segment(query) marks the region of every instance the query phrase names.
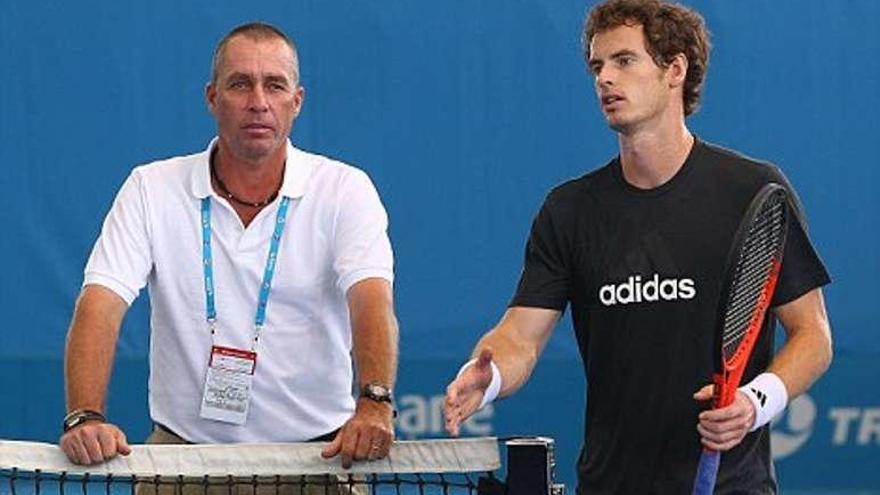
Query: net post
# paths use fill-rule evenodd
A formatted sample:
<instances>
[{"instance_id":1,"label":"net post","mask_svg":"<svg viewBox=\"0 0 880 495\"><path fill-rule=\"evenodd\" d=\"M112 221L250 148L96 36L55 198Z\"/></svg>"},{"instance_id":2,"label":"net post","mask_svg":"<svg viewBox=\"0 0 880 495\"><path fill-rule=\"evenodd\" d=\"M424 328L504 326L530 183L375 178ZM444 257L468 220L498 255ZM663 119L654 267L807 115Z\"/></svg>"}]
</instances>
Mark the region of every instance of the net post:
<instances>
[{"instance_id":1,"label":"net post","mask_svg":"<svg viewBox=\"0 0 880 495\"><path fill-rule=\"evenodd\" d=\"M12 495L17 495L16 490L16 481L18 470L17 468L13 467L10 474L9 479L9 493Z\"/></svg>"},{"instance_id":2,"label":"net post","mask_svg":"<svg viewBox=\"0 0 880 495\"><path fill-rule=\"evenodd\" d=\"M564 485L555 483L555 444L553 438L541 437L534 437L530 438L516 438L507 441L507 495L565 495Z\"/></svg>"}]
</instances>

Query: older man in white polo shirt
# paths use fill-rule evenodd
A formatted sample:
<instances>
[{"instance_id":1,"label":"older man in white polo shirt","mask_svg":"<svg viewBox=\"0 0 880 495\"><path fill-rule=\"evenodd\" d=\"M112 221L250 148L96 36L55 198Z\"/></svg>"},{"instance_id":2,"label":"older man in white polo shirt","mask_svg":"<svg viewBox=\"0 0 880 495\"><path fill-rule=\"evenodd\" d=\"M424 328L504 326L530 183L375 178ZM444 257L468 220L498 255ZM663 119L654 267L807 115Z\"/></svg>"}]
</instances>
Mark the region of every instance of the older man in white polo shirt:
<instances>
[{"instance_id":1,"label":"older man in white polo shirt","mask_svg":"<svg viewBox=\"0 0 880 495\"><path fill-rule=\"evenodd\" d=\"M152 311L149 391L150 415L157 428L148 441L206 443L332 440L323 453L327 458L341 454L343 466L354 460L384 458L393 439L391 392L396 375L398 331L392 301L393 262L385 211L370 178L357 168L294 148L287 138L304 101L295 46L282 32L267 24L253 23L236 28L219 43L214 56L212 80L206 87L207 105L218 122L218 135L203 152L136 167L119 191L91 255L69 333L66 359L67 413L60 445L74 463L93 464L130 451L123 431L104 418L105 397L119 328L126 310L144 286L148 284ZM361 392L356 400L351 393L355 372Z\"/></svg>"}]
</instances>

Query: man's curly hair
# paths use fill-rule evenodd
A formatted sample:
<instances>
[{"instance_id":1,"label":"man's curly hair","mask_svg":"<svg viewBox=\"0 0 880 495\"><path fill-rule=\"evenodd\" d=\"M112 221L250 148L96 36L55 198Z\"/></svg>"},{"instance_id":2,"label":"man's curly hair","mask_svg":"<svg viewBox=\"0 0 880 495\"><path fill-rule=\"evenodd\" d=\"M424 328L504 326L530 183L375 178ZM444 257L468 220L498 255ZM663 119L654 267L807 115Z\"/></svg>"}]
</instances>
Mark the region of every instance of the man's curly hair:
<instances>
[{"instance_id":1,"label":"man's curly hair","mask_svg":"<svg viewBox=\"0 0 880 495\"><path fill-rule=\"evenodd\" d=\"M590 43L595 35L620 26L641 24L644 31L647 51L658 66L667 68L677 54L684 54L688 61L688 65L683 94L684 115L690 115L697 110L707 69L710 49L709 33L700 14L682 5L655 0L609 0L594 7L590 12L585 22L583 36L583 47L585 60L590 61Z\"/></svg>"}]
</instances>

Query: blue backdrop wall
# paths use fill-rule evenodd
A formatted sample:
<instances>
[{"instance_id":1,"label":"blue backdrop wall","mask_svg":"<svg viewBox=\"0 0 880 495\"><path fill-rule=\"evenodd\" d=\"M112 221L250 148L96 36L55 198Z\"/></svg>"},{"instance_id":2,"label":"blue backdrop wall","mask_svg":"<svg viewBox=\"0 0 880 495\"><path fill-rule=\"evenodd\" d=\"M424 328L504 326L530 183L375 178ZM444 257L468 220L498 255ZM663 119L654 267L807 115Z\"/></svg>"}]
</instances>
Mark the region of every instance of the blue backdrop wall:
<instances>
[{"instance_id":1,"label":"blue backdrop wall","mask_svg":"<svg viewBox=\"0 0 880 495\"><path fill-rule=\"evenodd\" d=\"M498 319L515 285L530 220L550 186L599 166L616 152L615 136L603 124L581 56L580 27L589 5L581 1L485 0L350 2L314 0L243 2L174 1L134 2L48 0L39 2L9 1L0 6L0 168L0 220L6 231L0 238L0 312L6 321L0 334L0 437L54 441L63 411L62 357L65 333L87 255L118 187L135 164L202 149L216 130L202 98L213 45L233 25L258 18L281 26L298 41L307 103L292 135L296 145L358 165L373 177L388 208L397 263L396 299L401 326L400 437L441 436L440 398L445 384L480 334ZM812 236L835 280L826 293L835 338L836 360L830 372L774 425L779 475L785 488L880 489L880 378L877 292L878 268L877 126L880 109L880 3L870 0L839 2L800 0L692 1L703 12L713 34L714 48L702 110L688 122L701 137L778 163L798 189L808 214ZM541 433L558 438L561 476L570 482L582 428L584 380L568 321L557 330L530 385L519 396L499 403L469 424L469 434ZM129 312L120 342L108 411L139 441L146 435L146 354L148 334L143 300Z\"/></svg>"}]
</instances>

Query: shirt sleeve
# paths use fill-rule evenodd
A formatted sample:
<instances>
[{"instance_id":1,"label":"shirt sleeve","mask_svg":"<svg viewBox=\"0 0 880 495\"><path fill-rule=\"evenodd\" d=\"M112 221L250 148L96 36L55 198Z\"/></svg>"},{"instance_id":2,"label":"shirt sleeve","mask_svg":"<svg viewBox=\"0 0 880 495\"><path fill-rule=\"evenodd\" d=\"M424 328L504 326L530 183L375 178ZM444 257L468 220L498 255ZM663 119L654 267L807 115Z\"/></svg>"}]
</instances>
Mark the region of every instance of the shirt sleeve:
<instances>
[{"instance_id":1,"label":"shirt sleeve","mask_svg":"<svg viewBox=\"0 0 880 495\"><path fill-rule=\"evenodd\" d=\"M365 173L356 169L344 177L340 185L337 214L335 219L333 265L337 278L337 285L344 293L357 282L369 278L383 278L393 283L393 254L391 244L387 233L388 221L387 213L373 184Z\"/></svg>"},{"instance_id":2,"label":"shirt sleeve","mask_svg":"<svg viewBox=\"0 0 880 495\"><path fill-rule=\"evenodd\" d=\"M152 267L152 258L146 220L146 211L140 175L135 170L127 179L116 196L110 211L106 217L100 234L94 246L85 269L83 286L93 284L104 286L120 296L130 306L141 289L145 286Z\"/></svg>"},{"instance_id":3,"label":"shirt sleeve","mask_svg":"<svg viewBox=\"0 0 880 495\"><path fill-rule=\"evenodd\" d=\"M532 223L530 236L526 245L524 267L514 296L509 306L520 306L564 310L568 302L571 282L571 271L566 253L564 238L564 226L555 211L552 194L545 201Z\"/></svg>"},{"instance_id":4,"label":"shirt sleeve","mask_svg":"<svg viewBox=\"0 0 880 495\"><path fill-rule=\"evenodd\" d=\"M830 283L831 279L823 263L809 238L806 222L802 206L794 189L781 171L774 167L774 180L783 185L788 192L790 214L781 270L778 284L774 295L773 306L779 306L792 301L813 289Z\"/></svg>"}]
</instances>

